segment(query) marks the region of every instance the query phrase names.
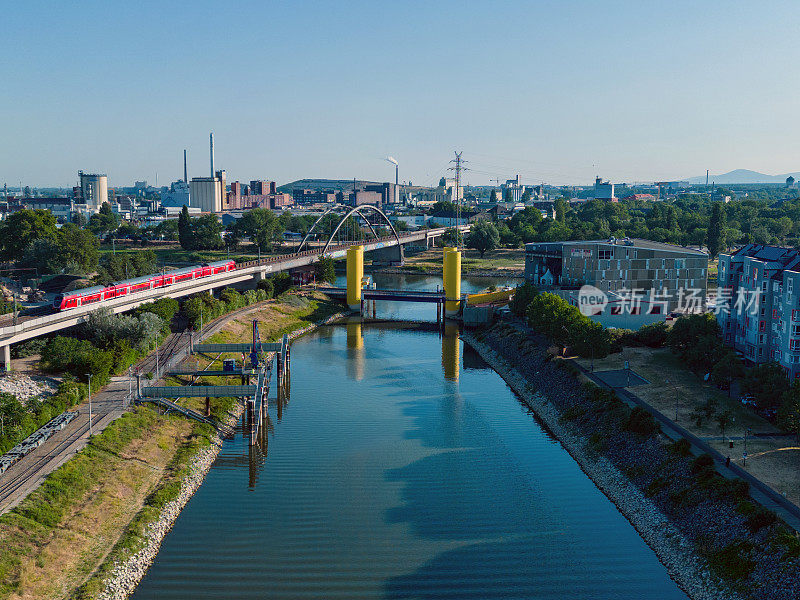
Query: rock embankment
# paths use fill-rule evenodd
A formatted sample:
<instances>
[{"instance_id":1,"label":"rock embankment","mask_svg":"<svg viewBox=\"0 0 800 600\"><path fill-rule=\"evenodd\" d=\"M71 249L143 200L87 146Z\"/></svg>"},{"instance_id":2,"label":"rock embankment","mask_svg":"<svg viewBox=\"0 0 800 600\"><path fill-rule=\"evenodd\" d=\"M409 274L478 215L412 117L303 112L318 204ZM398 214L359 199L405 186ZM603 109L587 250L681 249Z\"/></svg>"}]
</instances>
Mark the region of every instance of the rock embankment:
<instances>
[{"instance_id":1,"label":"rock embankment","mask_svg":"<svg viewBox=\"0 0 800 600\"><path fill-rule=\"evenodd\" d=\"M745 481L724 479L714 470L712 457L693 458L684 448L659 434L655 422L628 408L612 393L593 386L582 387L566 360L554 359L546 352L548 342L520 324L499 324L468 337L485 357L564 440L564 446L653 547L676 580L693 598L742 597L754 600L797 600L800 596L800 541L793 530L777 519L775 515L752 501ZM722 588L733 584L739 596Z\"/></svg>"},{"instance_id":2,"label":"rock embankment","mask_svg":"<svg viewBox=\"0 0 800 600\"><path fill-rule=\"evenodd\" d=\"M13 394L20 402L25 403L32 399L37 399L53 395L58 387L50 379L42 377L35 379L29 376L19 373L11 372L0 377L0 393L6 393Z\"/></svg>"},{"instance_id":3,"label":"rock embankment","mask_svg":"<svg viewBox=\"0 0 800 600\"><path fill-rule=\"evenodd\" d=\"M683 535L677 527L647 499L639 489L606 458L586 450L586 438L563 423L560 411L539 390L545 388L557 394L559 389L570 390L572 385L561 387L553 380L553 373L543 368L523 375L489 346L480 342L473 336L465 334L463 339L473 347L543 421L584 471L632 524L666 567L673 580L694 600L739 600L739 596L719 586L702 559L696 556L693 543Z\"/></svg>"}]
</instances>

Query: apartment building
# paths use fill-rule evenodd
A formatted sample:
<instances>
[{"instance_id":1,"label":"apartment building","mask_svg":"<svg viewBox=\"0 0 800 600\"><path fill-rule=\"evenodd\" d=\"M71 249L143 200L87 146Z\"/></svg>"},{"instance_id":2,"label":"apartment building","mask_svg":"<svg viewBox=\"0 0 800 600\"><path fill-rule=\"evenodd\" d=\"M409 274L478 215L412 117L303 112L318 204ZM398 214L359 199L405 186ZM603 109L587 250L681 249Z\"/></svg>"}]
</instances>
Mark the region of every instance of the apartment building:
<instances>
[{"instance_id":1,"label":"apartment building","mask_svg":"<svg viewBox=\"0 0 800 600\"><path fill-rule=\"evenodd\" d=\"M788 248L749 244L731 253L719 255L719 292L717 302L717 316L725 343L740 351L749 363L776 362L782 366L791 379L800 377L800 251Z\"/></svg>"},{"instance_id":2,"label":"apartment building","mask_svg":"<svg viewBox=\"0 0 800 600\"><path fill-rule=\"evenodd\" d=\"M612 238L605 240L548 242L526 244L525 277L540 288L576 288L590 284L603 292L617 294L634 291L642 296L657 295L660 301L648 310L668 312L675 310L700 311L705 305L708 256L703 252L679 246L639 239L621 239Z\"/></svg>"}]
</instances>

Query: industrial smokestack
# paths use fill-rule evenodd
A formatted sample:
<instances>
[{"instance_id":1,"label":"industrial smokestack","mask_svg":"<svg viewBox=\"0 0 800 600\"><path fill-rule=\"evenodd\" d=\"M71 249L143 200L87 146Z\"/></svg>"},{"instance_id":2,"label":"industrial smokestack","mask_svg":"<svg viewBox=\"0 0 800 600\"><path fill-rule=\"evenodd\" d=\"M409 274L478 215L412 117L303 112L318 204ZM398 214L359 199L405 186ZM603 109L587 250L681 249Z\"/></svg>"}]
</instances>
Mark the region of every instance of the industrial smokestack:
<instances>
[{"instance_id":1,"label":"industrial smokestack","mask_svg":"<svg viewBox=\"0 0 800 600\"><path fill-rule=\"evenodd\" d=\"M214 175L214 151L213 132L211 132L210 135L210 175L213 179Z\"/></svg>"},{"instance_id":2,"label":"industrial smokestack","mask_svg":"<svg viewBox=\"0 0 800 600\"><path fill-rule=\"evenodd\" d=\"M183 152L184 158L184 183L188 183L187 159L187 152L185 148Z\"/></svg>"}]
</instances>

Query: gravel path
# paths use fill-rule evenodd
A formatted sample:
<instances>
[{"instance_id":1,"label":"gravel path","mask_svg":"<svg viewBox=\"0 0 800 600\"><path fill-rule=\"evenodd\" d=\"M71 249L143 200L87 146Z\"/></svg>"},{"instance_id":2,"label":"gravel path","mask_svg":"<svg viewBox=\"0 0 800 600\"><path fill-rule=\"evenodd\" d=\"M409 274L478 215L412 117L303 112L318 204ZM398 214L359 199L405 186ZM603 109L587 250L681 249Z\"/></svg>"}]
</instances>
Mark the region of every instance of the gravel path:
<instances>
[{"instance_id":1,"label":"gravel path","mask_svg":"<svg viewBox=\"0 0 800 600\"><path fill-rule=\"evenodd\" d=\"M571 426L562 422L558 409L540 393L535 384L536 373L526 377L487 345L479 341L468 332L461 337L480 354L520 397L544 422L583 470L631 523L665 566L670 576L687 595L694 600L740 600L741 596L727 589L721 588L706 566L705 562L695 551L695 545L655 506L643 494L629 479L604 457L587 450L585 437ZM543 380L540 384L545 386L549 383Z\"/></svg>"}]
</instances>

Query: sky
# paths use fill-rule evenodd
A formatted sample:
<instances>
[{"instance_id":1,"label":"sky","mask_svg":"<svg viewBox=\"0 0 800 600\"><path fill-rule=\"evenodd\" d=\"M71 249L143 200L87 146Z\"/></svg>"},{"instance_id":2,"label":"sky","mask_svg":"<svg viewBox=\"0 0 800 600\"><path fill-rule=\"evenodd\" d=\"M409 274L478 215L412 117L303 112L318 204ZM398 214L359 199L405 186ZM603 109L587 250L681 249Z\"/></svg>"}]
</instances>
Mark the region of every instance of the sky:
<instances>
[{"instance_id":1,"label":"sky","mask_svg":"<svg viewBox=\"0 0 800 600\"><path fill-rule=\"evenodd\" d=\"M590 184L596 175L618 182L669 180L746 168L774 174L800 170L798 125L800 89L800 3L760 1L524 1L458 2L442 1L252 2L43 2L28 0L4 6L0 57L0 185L75 186L78 170L108 173L110 186L123 186L142 179L163 185L183 176L182 151L188 151L190 177L209 175L208 133L214 131L216 167L228 170L228 180L272 179L281 184L304 178L394 180L394 167L383 159L391 155L400 162L400 180L435 186L457 149L468 162L464 182L480 186L520 174L523 183Z\"/></svg>"}]
</instances>

